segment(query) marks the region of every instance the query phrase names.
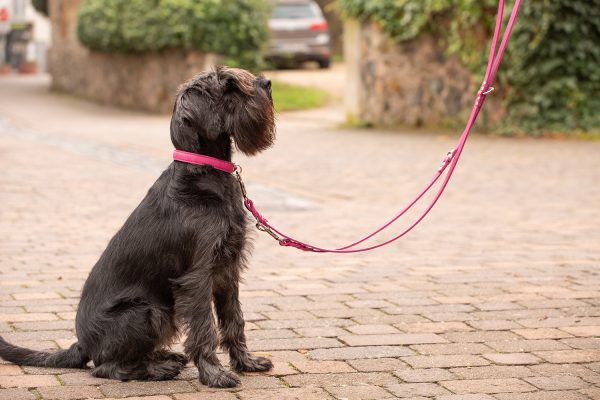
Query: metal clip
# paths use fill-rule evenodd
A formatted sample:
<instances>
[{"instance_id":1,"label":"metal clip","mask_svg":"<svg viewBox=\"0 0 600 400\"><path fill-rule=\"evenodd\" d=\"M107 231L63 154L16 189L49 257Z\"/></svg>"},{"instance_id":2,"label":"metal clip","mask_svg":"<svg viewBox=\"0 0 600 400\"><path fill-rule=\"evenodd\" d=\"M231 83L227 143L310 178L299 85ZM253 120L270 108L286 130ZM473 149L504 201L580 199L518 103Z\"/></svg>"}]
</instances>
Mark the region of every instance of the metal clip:
<instances>
[{"instance_id":1,"label":"metal clip","mask_svg":"<svg viewBox=\"0 0 600 400\"><path fill-rule=\"evenodd\" d=\"M456 149L452 149L452 150L448 152L446 156L443 160L441 165L438 169L438 172L442 172L452 161L454 157Z\"/></svg>"},{"instance_id":2,"label":"metal clip","mask_svg":"<svg viewBox=\"0 0 600 400\"><path fill-rule=\"evenodd\" d=\"M241 170L242 170L240 166L236 165L236 169L233 174L234 174L234 176L238 182L244 199L246 199L247 198L247 194L244 183L243 182L241 176Z\"/></svg>"},{"instance_id":3,"label":"metal clip","mask_svg":"<svg viewBox=\"0 0 600 400\"><path fill-rule=\"evenodd\" d=\"M264 225L259 222L257 222L256 227L259 231L265 232L267 233L276 240L281 242L281 238L270 228Z\"/></svg>"}]
</instances>

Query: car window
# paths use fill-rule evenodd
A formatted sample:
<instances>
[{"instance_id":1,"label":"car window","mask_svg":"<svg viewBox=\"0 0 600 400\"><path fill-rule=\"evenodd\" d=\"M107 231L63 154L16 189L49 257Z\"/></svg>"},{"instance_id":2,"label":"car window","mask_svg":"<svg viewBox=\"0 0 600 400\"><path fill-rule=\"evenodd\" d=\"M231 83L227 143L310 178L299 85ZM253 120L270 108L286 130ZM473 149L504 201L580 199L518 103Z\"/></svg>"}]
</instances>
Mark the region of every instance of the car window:
<instances>
[{"instance_id":1,"label":"car window","mask_svg":"<svg viewBox=\"0 0 600 400\"><path fill-rule=\"evenodd\" d=\"M276 6L273 12L272 17L274 19L294 19L313 18L318 17L313 8L308 4L295 4L280 4Z\"/></svg>"}]
</instances>

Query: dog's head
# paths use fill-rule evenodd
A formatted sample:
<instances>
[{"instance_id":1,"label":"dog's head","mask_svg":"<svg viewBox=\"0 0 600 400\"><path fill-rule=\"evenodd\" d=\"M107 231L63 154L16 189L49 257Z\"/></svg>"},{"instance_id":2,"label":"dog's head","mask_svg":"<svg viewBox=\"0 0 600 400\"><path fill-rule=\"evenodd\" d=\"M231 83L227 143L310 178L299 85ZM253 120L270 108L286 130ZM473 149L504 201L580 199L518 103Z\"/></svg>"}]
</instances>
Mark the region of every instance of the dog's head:
<instances>
[{"instance_id":1,"label":"dog's head","mask_svg":"<svg viewBox=\"0 0 600 400\"><path fill-rule=\"evenodd\" d=\"M245 70L218 66L215 70L195 76L180 87L175 103L170 128L172 141L176 149L191 152L202 153L203 144L233 140L234 144L239 150L248 155L256 154L272 145L275 135L274 109L271 94L271 81L262 77L257 77Z\"/></svg>"}]
</instances>

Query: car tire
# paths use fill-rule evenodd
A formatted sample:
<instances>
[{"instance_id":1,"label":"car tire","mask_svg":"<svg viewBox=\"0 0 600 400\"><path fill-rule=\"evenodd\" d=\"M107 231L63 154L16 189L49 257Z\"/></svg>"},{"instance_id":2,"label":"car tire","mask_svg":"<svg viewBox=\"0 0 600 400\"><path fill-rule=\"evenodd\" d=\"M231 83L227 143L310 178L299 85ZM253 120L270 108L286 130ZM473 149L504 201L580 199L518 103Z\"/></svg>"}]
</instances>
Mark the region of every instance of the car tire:
<instances>
[{"instance_id":1,"label":"car tire","mask_svg":"<svg viewBox=\"0 0 600 400\"><path fill-rule=\"evenodd\" d=\"M322 60L318 60L319 68L322 69L326 69L330 67L330 59L320 59Z\"/></svg>"}]
</instances>

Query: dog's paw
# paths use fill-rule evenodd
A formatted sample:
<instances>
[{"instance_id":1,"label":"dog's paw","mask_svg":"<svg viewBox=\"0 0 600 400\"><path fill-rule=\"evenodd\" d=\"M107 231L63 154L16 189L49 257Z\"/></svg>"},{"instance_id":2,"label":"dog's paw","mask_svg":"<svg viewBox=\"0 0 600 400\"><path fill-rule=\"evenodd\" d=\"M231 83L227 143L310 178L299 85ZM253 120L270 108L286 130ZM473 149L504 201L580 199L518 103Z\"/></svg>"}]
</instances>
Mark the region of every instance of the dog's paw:
<instances>
[{"instance_id":1,"label":"dog's paw","mask_svg":"<svg viewBox=\"0 0 600 400\"><path fill-rule=\"evenodd\" d=\"M149 364L147 368L148 374L148 380L153 380L157 381L170 380L176 377L180 372L183 366L182 364L176 361L172 360L168 360L160 363L153 363Z\"/></svg>"},{"instance_id":2,"label":"dog's paw","mask_svg":"<svg viewBox=\"0 0 600 400\"><path fill-rule=\"evenodd\" d=\"M170 353L168 357L171 360L183 366L186 366L189 360L188 359L185 355L178 353Z\"/></svg>"},{"instance_id":3,"label":"dog's paw","mask_svg":"<svg viewBox=\"0 0 600 400\"><path fill-rule=\"evenodd\" d=\"M241 382L237 375L232 372L223 370L218 373L214 375L207 379L207 382L201 382L212 388L232 388L238 386Z\"/></svg>"},{"instance_id":4,"label":"dog's paw","mask_svg":"<svg viewBox=\"0 0 600 400\"><path fill-rule=\"evenodd\" d=\"M232 367L239 372L263 372L271 370L273 367L272 361L267 358L263 357L259 357L253 358L248 356L244 361L240 361L232 363Z\"/></svg>"}]
</instances>

